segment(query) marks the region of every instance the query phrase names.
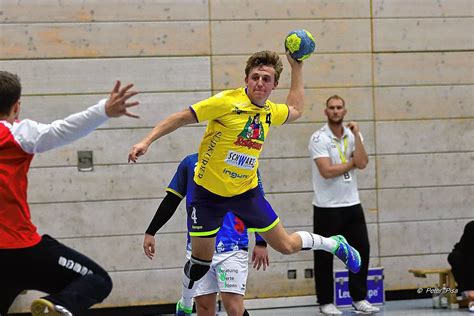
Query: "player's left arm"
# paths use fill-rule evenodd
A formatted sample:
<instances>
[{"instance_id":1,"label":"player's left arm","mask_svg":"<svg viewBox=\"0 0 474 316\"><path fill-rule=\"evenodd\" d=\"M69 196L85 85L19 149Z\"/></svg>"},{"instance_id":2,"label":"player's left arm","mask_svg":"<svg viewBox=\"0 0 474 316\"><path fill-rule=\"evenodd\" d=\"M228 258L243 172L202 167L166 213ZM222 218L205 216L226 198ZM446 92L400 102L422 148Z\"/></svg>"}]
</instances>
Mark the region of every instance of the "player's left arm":
<instances>
[{"instance_id":1,"label":"player's left arm","mask_svg":"<svg viewBox=\"0 0 474 316\"><path fill-rule=\"evenodd\" d=\"M288 105L289 111L288 117L286 122L290 122L294 121L298 119L302 116L304 108L304 96L303 73L303 62L298 62L289 56L289 52L287 52L287 58L291 68L291 78L290 89L287 97L286 104Z\"/></svg>"},{"instance_id":2,"label":"player's left arm","mask_svg":"<svg viewBox=\"0 0 474 316\"><path fill-rule=\"evenodd\" d=\"M183 126L197 122L196 117L189 108L188 108L178 112L174 113L156 125L150 133L146 136L138 143L132 146L128 158L128 162L137 162L137 158L145 154L152 143L158 139L170 133Z\"/></svg>"},{"instance_id":3,"label":"player's left arm","mask_svg":"<svg viewBox=\"0 0 474 316\"><path fill-rule=\"evenodd\" d=\"M347 127L351 130L354 135L355 139L355 148L353 154L353 158L354 166L359 169L364 169L367 165L369 161L369 159L364 146L363 141L358 124L352 121L347 124Z\"/></svg>"}]
</instances>

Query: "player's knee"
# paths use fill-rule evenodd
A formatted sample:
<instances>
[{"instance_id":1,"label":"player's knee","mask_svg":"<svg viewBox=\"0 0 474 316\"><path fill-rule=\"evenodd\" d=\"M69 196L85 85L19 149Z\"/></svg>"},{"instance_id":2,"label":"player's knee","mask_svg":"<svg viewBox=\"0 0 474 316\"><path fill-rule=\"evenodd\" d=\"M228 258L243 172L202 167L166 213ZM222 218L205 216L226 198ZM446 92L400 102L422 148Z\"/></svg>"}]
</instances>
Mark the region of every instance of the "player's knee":
<instances>
[{"instance_id":1,"label":"player's knee","mask_svg":"<svg viewBox=\"0 0 474 316\"><path fill-rule=\"evenodd\" d=\"M211 261L206 261L191 257L191 259L187 261L184 267L184 272L187 277L192 281L197 281L201 279L207 272L210 268Z\"/></svg>"},{"instance_id":2,"label":"player's knee","mask_svg":"<svg viewBox=\"0 0 474 316\"><path fill-rule=\"evenodd\" d=\"M237 316L246 315L245 312L246 311L244 307L243 306L235 305L229 305L231 306L226 306L226 310L227 314L233 316ZM247 314L248 316L248 313Z\"/></svg>"},{"instance_id":3,"label":"player's knee","mask_svg":"<svg viewBox=\"0 0 474 316\"><path fill-rule=\"evenodd\" d=\"M105 274L107 275L103 276L103 292L107 294L105 295L108 296L111 292L113 287L113 283L111 278L109 274Z\"/></svg>"},{"instance_id":4,"label":"player's knee","mask_svg":"<svg viewBox=\"0 0 474 316\"><path fill-rule=\"evenodd\" d=\"M292 254L296 252L297 248L295 247L290 243L280 243L275 249L282 254L287 255L288 255Z\"/></svg>"},{"instance_id":5,"label":"player's knee","mask_svg":"<svg viewBox=\"0 0 474 316\"><path fill-rule=\"evenodd\" d=\"M216 307L212 306L213 307L203 304L197 304L196 302L196 308L198 315L204 314L208 314L211 310L211 309Z\"/></svg>"},{"instance_id":6,"label":"player's knee","mask_svg":"<svg viewBox=\"0 0 474 316\"><path fill-rule=\"evenodd\" d=\"M113 286L112 280L108 273L104 272L105 273L95 274L97 275L92 275L95 279L95 281L93 282L97 297L98 298L102 301L111 293Z\"/></svg>"}]
</instances>

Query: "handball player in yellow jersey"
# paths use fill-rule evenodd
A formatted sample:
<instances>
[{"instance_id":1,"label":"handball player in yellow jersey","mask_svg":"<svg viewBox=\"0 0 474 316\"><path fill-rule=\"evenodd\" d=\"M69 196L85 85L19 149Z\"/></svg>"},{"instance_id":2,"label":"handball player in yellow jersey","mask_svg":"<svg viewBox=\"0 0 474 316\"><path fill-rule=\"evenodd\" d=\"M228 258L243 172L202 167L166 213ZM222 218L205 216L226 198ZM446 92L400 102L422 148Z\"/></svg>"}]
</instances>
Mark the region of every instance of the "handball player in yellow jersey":
<instances>
[{"instance_id":1,"label":"handball player in yellow jersey","mask_svg":"<svg viewBox=\"0 0 474 316\"><path fill-rule=\"evenodd\" d=\"M185 264L184 273L189 280L188 286L192 291L194 282L199 280L209 269L214 252L215 237L221 225L224 215L230 210L241 210L237 216L243 220L249 231L258 232L271 247L283 254L291 254L304 250L325 250L338 256L352 272L358 272L360 265L360 257L358 252L348 244L343 236L334 236L329 238L303 231L288 234L258 186L257 170L259 156L271 126L275 126L294 121L301 117L304 108L303 63L295 61L287 53L287 58L291 68L291 82L286 104L277 104L268 100L272 91L277 88L283 65L277 53L268 51L260 51L249 57L245 70L245 87L221 92L170 116L157 124L145 138L131 148L128 158L129 162L136 162L138 158L146 153L151 143L185 125L199 122L208 121L208 125L200 145L198 163L194 178L196 185L193 198L187 209L188 217L188 230L192 240L192 258Z\"/></svg>"}]
</instances>

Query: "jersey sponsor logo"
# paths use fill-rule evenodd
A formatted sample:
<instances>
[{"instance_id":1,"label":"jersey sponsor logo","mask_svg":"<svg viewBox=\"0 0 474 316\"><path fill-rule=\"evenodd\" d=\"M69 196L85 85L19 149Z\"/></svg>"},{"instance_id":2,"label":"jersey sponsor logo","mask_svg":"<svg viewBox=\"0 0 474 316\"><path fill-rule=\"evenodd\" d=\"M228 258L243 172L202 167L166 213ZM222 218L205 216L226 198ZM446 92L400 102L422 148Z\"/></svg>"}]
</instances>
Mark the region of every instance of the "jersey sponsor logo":
<instances>
[{"instance_id":1,"label":"jersey sponsor logo","mask_svg":"<svg viewBox=\"0 0 474 316\"><path fill-rule=\"evenodd\" d=\"M245 229L245 225L241 219L235 216L234 219L234 227L235 231L236 231L241 234L243 233Z\"/></svg>"},{"instance_id":2,"label":"jersey sponsor logo","mask_svg":"<svg viewBox=\"0 0 474 316\"><path fill-rule=\"evenodd\" d=\"M233 166L244 169L249 170L250 170L254 169L257 159L256 157L233 151L229 151L225 160L226 163Z\"/></svg>"},{"instance_id":3,"label":"jersey sponsor logo","mask_svg":"<svg viewBox=\"0 0 474 316\"><path fill-rule=\"evenodd\" d=\"M256 115L252 117L250 115L247 122L243 130L239 135L241 137L245 139L253 139L261 141L264 141L264 130L263 125L260 120L260 114L256 114Z\"/></svg>"},{"instance_id":4,"label":"jersey sponsor logo","mask_svg":"<svg viewBox=\"0 0 474 316\"><path fill-rule=\"evenodd\" d=\"M217 273L219 281L223 282L225 288L236 288L239 286L234 282L236 281L236 277L228 275L231 274L238 274L238 270L236 269L223 269L219 266L217 270Z\"/></svg>"},{"instance_id":5,"label":"jersey sponsor logo","mask_svg":"<svg viewBox=\"0 0 474 316\"><path fill-rule=\"evenodd\" d=\"M216 247L217 252L224 252L225 248L225 246L223 242L221 241L220 240Z\"/></svg>"},{"instance_id":6,"label":"jersey sponsor logo","mask_svg":"<svg viewBox=\"0 0 474 316\"><path fill-rule=\"evenodd\" d=\"M254 141L254 140L263 142L265 133L264 132L264 128L262 123L260 120L260 114L256 114L255 116L249 116L248 120L243 130L238 136L236 142L233 144L244 147L248 147L249 149L253 149L260 150L263 144ZM267 119L270 120L270 117Z\"/></svg>"},{"instance_id":7,"label":"jersey sponsor logo","mask_svg":"<svg viewBox=\"0 0 474 316\"><path fill-rule=\"evenodd\" d=\"M312 136L312 141L318 143L321 139L321 133L319 132L315 134Z\"/></svg>"},{"instance_id":8,"label":"jersey sponsor logo","mask_svg":"<svg viewBox=\"0 0 474 316\"><path fill-rule=\"evenodd\" d=\"M242 179L246 179L250 176L246 175L237 173L229 170L225 168L223 171L223 174L227 175L233 179L237 178Z\"/></svg>"},{"instance_id":9,"label":"jersey sponsor logo","mask_svg":"<svg viewBox=\"0 0 474 316\"><path fill-rule=\"evenodd\" d=\"M201 164L199 168L197 176L199 177L197 178L203 178L205 172L207 167L207 165L214 152L217 145L221 138L222 134L222 132L216 132L212 137L206 152L203 153L201 160Z\"/></svg>"}]
</instances>

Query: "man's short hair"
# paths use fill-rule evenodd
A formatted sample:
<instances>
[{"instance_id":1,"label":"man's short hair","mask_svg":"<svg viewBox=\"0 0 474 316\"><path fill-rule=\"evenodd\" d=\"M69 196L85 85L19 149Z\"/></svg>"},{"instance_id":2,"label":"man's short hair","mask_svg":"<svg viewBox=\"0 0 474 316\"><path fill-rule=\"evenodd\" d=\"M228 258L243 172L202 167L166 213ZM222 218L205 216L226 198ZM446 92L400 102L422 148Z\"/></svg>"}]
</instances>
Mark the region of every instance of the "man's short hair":
<instances>
[{"instance_id":1,"label":"man's short hair","mask_svg":"<svg viewBox=\"0 0 474 316\"><path fill-rule=\"evenodd\" d=\"M261 66L269 66L274 68L275 72L275 81L278 82L281 73L283 69L283 65L281 60L279 56L276 52L266 50L264 51L257 52L248 58L245 70L246 77L248 77L251 71L255 68Z\"/></svg>"},{"instance_id":2,"label":"man's short hair","mask_svg":"<svg viewBox=\"0 0 474 316\"><path fill-rule=\"evenodd\" d=\"M21 87L20 78L15 74L10 73L5 71L0 71L0 115L7 115L10 113L13 106L20 98L21 94Z\"/></svg>"},{"instance_id":3,"label":"man's short hair","mask_svg":"<svg viewBox=\"0 0 474 316\"><path fill-rule=\"evenodd\" d=\"M326 107L327 107L330 101L333 100L341 100L343 104L344 108L345 106L345 102L343 98L337 95L332 95L334 96L330 96L326 101Z\"/></svg>"}]
</instances>

